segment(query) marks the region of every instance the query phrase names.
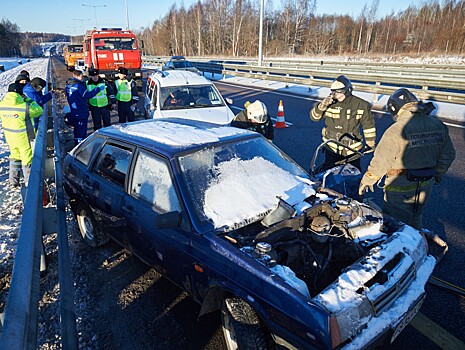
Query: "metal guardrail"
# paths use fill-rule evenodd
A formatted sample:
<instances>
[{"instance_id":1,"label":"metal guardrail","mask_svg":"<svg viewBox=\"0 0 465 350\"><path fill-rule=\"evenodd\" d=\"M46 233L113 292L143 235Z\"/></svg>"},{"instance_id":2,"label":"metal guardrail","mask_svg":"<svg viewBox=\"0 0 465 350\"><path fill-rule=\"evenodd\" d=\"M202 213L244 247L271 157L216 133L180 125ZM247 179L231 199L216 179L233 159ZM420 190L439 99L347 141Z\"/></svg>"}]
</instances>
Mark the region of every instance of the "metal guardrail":
<instances>
[{"instance_id":1,"label":"metal guardrail","mask_svg":"<svg viewBox=\"0 0 465 350\"><path fill-rule=\"evenodd\" d=\"M310 89L318 87L328 87L337 75L345 74L351 79L357 91L373 93L374 102L378 99L380 94L391 94L400 87L407 87L421 99L461 104L465 104L465 71L462 66L428 65L422 64L418 65L397 63L376 63L326 62L300 68L276 67L272 64L267 66L266 61L264 66L251 65L247 62L240 62L245 64L237 64L225 63L220 60L216 63L196 61L191 61L200 71L263 80L299 84L309 86ZM143 61L159 64L166 61L166 57L150 57L144 56Z\"/></svg>"},{"instance_id":2,"label":"metal guardrail","mask_svg":"<svg viewBox=\"0 0 465 350\"><path fill-rule=\"evenodd\" d=\"M48 104L46 104L40 120L33 153L33 161L28 186L25 192L24 206L21 224L9 293L7 298L3 328L0 327L0 349L4 350L17 349L24 349L33 350L37 348L38 310L40 294L40 271L45 269L43 250L42 235L53 232L58 232L58 270L60 285L60 301L62 348L66 350L78 350L78 342L74 304L74 294L68 247L65 209L60 159L61 154L58 129L58 124L55 119L54 128L55 158L55 174L57 201L57 207L43 207L44 179L48 176L52 176L50 158L47 157ZM55 102L53 99L52 114L56 118ZM50 59L47 71L47 84L50 71Z\"/></svg>"}]
</instances>

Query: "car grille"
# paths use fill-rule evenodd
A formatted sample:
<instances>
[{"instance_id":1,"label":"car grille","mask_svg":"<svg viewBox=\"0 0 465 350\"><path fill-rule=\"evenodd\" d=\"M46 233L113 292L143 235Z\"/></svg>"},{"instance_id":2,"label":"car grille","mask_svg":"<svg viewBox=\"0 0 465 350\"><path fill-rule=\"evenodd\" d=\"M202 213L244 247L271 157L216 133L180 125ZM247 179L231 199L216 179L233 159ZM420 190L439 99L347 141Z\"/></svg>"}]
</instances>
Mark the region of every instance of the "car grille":
<instances>
[{"instance_id":1,"label":"car grille","mask_svg":"<svg viewBox=\"0 0 465 350\"><path fill-rule=\"evenodd\" d=\"M402 277L374 300L370 300L373 310L376 316L380 315L385 309L389 308L392 304L407 288L410 284L416 277L416 272L415 265L416 264L412 263ZM384 269L377 274L389 274L389 272ZM392 259L396 261L396 258Z\"/></svg>"}]
</instances>

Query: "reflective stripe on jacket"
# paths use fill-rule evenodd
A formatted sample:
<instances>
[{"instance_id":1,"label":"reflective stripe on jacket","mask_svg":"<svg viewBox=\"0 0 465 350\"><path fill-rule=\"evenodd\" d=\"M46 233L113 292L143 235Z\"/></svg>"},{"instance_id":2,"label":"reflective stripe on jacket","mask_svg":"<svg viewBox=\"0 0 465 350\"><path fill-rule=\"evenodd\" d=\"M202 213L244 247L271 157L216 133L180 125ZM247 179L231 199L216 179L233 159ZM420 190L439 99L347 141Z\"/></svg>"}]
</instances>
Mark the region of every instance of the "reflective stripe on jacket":
<instances>
[{"instance_id":1,"label":"reflective stripe on jacket","mask_svg":"<svg viewBox=\"0 0 465 350\"><path fill-rule=\"evenodd\" d=\"M429 115L422 103L418 103L403 110L398 116L397 121L386 130L379 142L369 166L368 171L379 179L387 174L390 169L418 169L433 168L436 172L436 177L445 174L455 158L456 153L448 132L448 128L436 117ZM408 180L406 175L387 175L385 182L386 190L392 191L393 187L407 192L414 183Z\"/></svg>"},{"instance_id":2,"label":"reflective stripe on jacket","mask_svg":"<svg viewBox=\"0 0 465 350\"><path fill-rule=\"evenodd\" d=\"M131 87L132 81L133 80L129 81L125 79L121 80L122 79L119 79L115 81L116 91L117 89L116 98L117 100L123 102L128 102L132 100L132 94Z\"/></svg>"},{"instance_id":3,"label":"reflective stripe on jacket","mask_svg":"<svg viewBox=\"0 0 465 350\"><path fill-rule=\"evenodd\" d=\"M25 102L21 95L14 92L8 92L0 103L0 115L4 132L5 138L10 149L10 157L14 159L20 159L24 165L32 163L32 151L30 141L35 138L35 133L30 118L35 118L41 115L43 110L35 101Z\"/></svg>"},{"instance_id":4,"label":"reflective stripe on jacket","mask_svg":"<svg viewBox=\"0 0 465 350\"><path fill-rule=\"evenodd\" d=\"M104 107L108 105L108 99L106 89L102 90L98 94L91 98L89 100L90 105L94 106L95 107ZM87 91L91 91L95 89L97 87L102 87L100 86L106 87L105 82L101 82L97 84L90 83L90 81L89 80L86 84L87 88Z\"/></svg>"},{"instance_id":5,"label":"reflective stripe on jacket","mask_svg":"<svg viewBox=\"0 0 465 350\"><path fill-rule=\"evenodd\" d=\"M361 140L370 141L374 142L376 138L376 131L374 119L371 110L370 104L366 101L354 95L349 95L341 102L337 101L329 106L326 110L320 110L319 104L315 104L310 113L310 120L317 122L324 118L325 120L325 126L322 131L322 138L324 142L330 139L337 139L345 133L351 134L360 141L356 141L345 138L341 142L356 150L360 150L363 144ZM354 153L333 143L329 143L328 148L332 151L339 154L346 155ZM363 130L363 137L361 130Z\"/></svg>"}]
</instances>

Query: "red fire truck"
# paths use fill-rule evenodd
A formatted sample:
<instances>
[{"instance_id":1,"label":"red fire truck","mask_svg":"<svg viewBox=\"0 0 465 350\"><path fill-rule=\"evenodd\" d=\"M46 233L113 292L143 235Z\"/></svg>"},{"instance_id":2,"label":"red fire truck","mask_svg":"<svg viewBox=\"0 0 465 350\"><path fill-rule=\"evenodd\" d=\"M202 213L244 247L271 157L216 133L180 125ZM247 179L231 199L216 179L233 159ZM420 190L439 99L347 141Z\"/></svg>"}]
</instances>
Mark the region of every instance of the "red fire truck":
<instances>
[{"instance_id":1,"label":"red fire truck","mask_svg":"<svg viewBox=\"0 0 465 350\"><path fill-rule=\"evenodd\" d=\"M124 30L120 28L103 28L99 29L88 30L85 35L83 44L84 50L84 58L86 69L94 68L99 70L101 75L103 75L110 80L114 80L116 72L119 67L123 67L127 68L133 79L142 79L141 66L141 55L136 36L129 30Z\"/></svg>"}]
</instances>

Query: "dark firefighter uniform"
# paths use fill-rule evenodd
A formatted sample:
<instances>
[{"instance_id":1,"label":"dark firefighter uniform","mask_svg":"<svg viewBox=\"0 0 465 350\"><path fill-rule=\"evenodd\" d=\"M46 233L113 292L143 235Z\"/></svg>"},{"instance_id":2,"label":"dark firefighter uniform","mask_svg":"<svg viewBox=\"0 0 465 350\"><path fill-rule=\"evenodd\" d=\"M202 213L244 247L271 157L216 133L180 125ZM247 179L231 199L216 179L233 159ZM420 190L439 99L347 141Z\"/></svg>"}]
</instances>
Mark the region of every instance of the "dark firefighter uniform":
<instances>
[{"instance_id":1,"label":"dark firefighter uniform","mask_svg":"<svg viewBox=\"0 0 465 350\"><path fill-rule=\"evenodd\" d=\"M430 108L421 102L414 102L405 105L397 116L397 121L386 130L378 144L367 171L361 181L360 194L368 187L372 187L379 179L385 176L383 212L417 229L422 229L422 210L431 192L434 182L439 182L450 166L455 158L455 150L449 135L447 127L437 118L428 114L435 108ZM416 180L412 179L414 173L422 173L428 175L422 180Z\"/></svg>"},{"instance_id":2,"label":"dark firefighter uniform","mask_svg":"<svg viewBox=\"0 0 465 350\"><path fill-rule=\"evenodd\" d=\"M113 87L105 80L99 76L97 81L94 81L91 77L86 83L87 89L89 92L93 90L97 87L100 87L102 90L98 94L93 97L89 99L89 107L93 121L94 131L100 129L102 126L102 120L103 122L103 126L106 127L111 125L111 117L110 115L111 105L116 103Z\"/></svg>"},{"instance_id":3,"label":"dark firefighter uniform","mask_svg":"<svg viewBox=\"0 0 465 350\"><path fill-rule=\"evenodd\" d=\"M20 186L20 173L22 169L26 185L27 185L32 164L33 152L31 143L35 138L35 132L31 118L36 118L40 116L43 111L42 107L32 100L24 101L21 94L23 89L15 84L10 85L7 93L0 103L0 115L5 138L10 150L10 158L9 181L12 186Z\"/></svg>"},{"instance_id":4,"label":"dark firefighter uniform","mask_svg":"<svg viewBox=\"0 0 465 350\"><path fill-rule=\"evenodd\" d=\"M322 140L326 141L330 139L334 139L338 140L345 132L352 135L360 141L351 140L345 137L341 142L356 150L360 150L364 144L362 142L363 138L359 127L363 128L363 133L367 146L374 147L376 136L376 131L374 119L372 115L370 104L366 101L353 95L349 95L341 102L335 100L330 104L326 110L320 108L320 104L315 104L310 113L310 120L317 122L324 118L325 120L325 126L322 131ZM342 157L350 155L354 153L333 143L328 143L325 152L331 152ZM329 163L327 167L331 167Z\"/></svg>"},{"instance_id":5,"label":"dark firefighter uniform","mask_svg":"<svg viewBox=\"0 0 465 350\"><path fill-rule=\"evenodd\" d=\"M254 123L248 118L246 109L238 113L235 118L231 121L230 125L232 126L257 132L261 134L267 138L267 139L272 141L274 137L274 128L269 115L266 115L266 121L263 123Z\"/></svg>"}]
</instances>

